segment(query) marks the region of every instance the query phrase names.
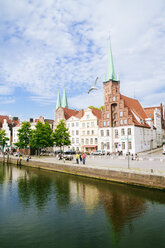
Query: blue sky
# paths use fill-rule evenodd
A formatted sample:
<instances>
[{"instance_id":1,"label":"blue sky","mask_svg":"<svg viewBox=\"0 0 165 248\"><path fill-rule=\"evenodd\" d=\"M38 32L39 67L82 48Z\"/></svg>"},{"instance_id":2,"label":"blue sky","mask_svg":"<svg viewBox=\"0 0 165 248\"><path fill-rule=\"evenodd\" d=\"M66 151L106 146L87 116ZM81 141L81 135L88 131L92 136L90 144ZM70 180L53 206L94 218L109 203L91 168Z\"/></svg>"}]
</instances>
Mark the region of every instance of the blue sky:
<instances>
[{"instance_id":1,"label":"blue sky","mask_svg":"<svg viewBox=\"0 0 165 248\"><path fill-rule=\"evenodd\" d=\"M65 86L68 97L69 107L77 109L88 107L90 105L99 106L103 105L103 88L102 83L107 70L108 37L110 32L114 60L115 70L120 77L121 91L125 95L139 99L143 107L157 105L165 99L165 0L101 0L85 0L81 1L75 0L67 0L63 1L59 0L0 0L0 97L1 101L0 114L9 114L20 117L22 120L42 115L46 118L54 118L57 94L59 89L61 95ZM88 90L95 80L99 76L98 85L99 90L87 95Z\"/></svg>"}]
</instances>

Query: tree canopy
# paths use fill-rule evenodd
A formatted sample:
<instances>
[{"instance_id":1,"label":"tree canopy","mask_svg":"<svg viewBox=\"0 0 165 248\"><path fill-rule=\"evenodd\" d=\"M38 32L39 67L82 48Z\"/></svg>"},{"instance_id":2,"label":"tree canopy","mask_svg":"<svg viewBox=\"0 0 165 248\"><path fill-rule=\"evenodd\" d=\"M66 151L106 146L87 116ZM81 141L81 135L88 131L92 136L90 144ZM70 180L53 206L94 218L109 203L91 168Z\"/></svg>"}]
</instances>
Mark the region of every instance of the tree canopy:
<instances>
[{"instance_id":1,"label":"tree canopy","mask_svg":"<svg viewBox=\"0 0 165 248\"><path fill-rule=\"evenodd\" d=\"M57 126L53 134L54 140L54 142L56 146L61 148L62 147L67 146L71 144L70 137L70 135L68 131L68 128L66 128L66 124L65 124L64 120L61 120Z\"/></svg>"},{"instance_id":2,"label":"tree canopy","mask_svg":"<svg viewBox=\"0 0 165 248\"><path fill-rule=\"evenodd\" d=\"M93 109L104 110L105 108L106 107L102 106L98 108L93 106L89 106L88 108Z\"/></svg>"},{"instance_id":3,"label":"tree canopy","mask_svg":"<svg viewBox=\"0 0 165 248\"><path fill-rule=\"evenodd\" d=\"M52 134L52 130L50 126L47 122L44 125L42 122L38 122L35 127L35 130L32 131L32 134L30 142L30 147L38 150L38 155L39 153L39 151L43 148L52 147L54 143L53 137Z\"/></svg>"},{"instance_id":4,"label":"tree canopy","mask_svg":"<svg viewBox=\"0 0 165 248\"><path fill-rule=\"evenodd\" d=\"M7 141L10 140L8 139L10 138L6 137L6 133L5 130L1 129L0 132L0 145L3 146L7 144L6 140Z\"/></svg>"},{"instance_id":5,"label":"tree canopy","mask_svg":"<svg viewBox=\"0 0 165 248\"><path fill-rule=\"evenodd\" d=\"M18 147L21 148L27 148L28 144L29 146L31 135L32 135L31 126L29 122L22 122L22 126L18 131L18 142L14 144Z\"/></svg>"}]
</instances>

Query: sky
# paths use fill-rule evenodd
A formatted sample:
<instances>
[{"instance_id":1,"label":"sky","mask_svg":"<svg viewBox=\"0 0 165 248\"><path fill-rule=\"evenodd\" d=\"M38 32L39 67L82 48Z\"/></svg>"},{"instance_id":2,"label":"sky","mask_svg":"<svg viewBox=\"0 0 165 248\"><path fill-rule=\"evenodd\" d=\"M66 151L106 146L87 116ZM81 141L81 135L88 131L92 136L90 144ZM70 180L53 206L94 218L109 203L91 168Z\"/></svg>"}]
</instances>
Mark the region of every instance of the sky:
<instances>
[{"instance_id":1,"label":"sky","mask_svg":"<svg viewBox=\"0 0 165 248\"><path fill-rule=\"evenodd\" d=\"M58 90L62 96L64 87L67 93L69 108L79 109L86 108L91 105L98 107L104 104L103 83L105 77L107 73L109 35L111 40L115 71L119 75L120 83L121 93L129 97L133 97L139 100L143 107L155 106L165 102L165 9L165 0L64 0L0 0L0 115L8 115L17 116L22 120L27 120L30 118L36 118L42 115L46 118L54 119L55 110ZM97 77L99 78L97 84L98 90L88 94L88 91Z\"/></svg>"}]
</instances>

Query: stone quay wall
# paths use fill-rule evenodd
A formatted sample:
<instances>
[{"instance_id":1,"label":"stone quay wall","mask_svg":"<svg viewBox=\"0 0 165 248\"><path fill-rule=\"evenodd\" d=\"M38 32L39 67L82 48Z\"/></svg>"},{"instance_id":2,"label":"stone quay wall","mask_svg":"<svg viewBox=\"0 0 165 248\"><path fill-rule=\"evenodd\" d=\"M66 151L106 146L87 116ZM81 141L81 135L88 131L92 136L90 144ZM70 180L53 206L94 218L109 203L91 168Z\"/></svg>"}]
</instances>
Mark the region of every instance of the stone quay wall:
<instances>
[{"instance_id":1,"label":"stone quay wall","mask_svg":"<svg viewBox=\"0 0 165 248\"><path fill-rule=\"evenodd\" d=\"M124 170L108 168L103 168L96 166L79 165L75 164L59 163L51 163L39 161L34 160L36 161L31 160L28 162L24 159L21 160L21 165L25 166L30 167L46 170L75 175L81 176L98 179L104 180L121 183L137 186L145 187L155 189L164 190L165 192L165 176L152 174L152 173L141 172L137 172L126 169ZM20 166L20 162L18 158L8 158L8 163L16 164L16 165ZM0 161L3 162L3 157L0 157ZM5 162L7 162L7 158L5 158Z\"/></svg>"}]
</instances>

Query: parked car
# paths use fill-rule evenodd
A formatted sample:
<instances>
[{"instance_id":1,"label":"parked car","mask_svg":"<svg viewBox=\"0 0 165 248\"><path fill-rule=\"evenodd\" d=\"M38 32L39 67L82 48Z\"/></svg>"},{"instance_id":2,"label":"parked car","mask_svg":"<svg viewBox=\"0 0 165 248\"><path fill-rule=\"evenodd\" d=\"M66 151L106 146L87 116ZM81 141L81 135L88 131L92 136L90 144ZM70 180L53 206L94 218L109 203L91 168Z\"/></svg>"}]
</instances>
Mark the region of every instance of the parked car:
<instances>
[{"instance_id":1,"label":"parked car","mask_svg":"<svg viewBox=\"0 0 165 248\"><path fill-rule=\"evenodd\" d=\"M69 161L73 160L73 155L71 154L65 154L64 152L63 158L66 160L71 160Z\"/></svg>"},{"instance_id":2,"label":"parked car","mask_svg":"<svg viewBox=\"0 0 165 248\"><path fill-rule=\"evenodd\" d=\"M103 150L97 150L93 152L92 151L92 155L105 155L105 151Z\"/></svg>"},{"instance_id":3,"label":"parked car","mask_svg":"<svg viewBox=\"0 0 165 248\"><path fill-rule=\"evenodd\" d=\"M63 153L68 154L73 154L71 155L76 154L76 152L71 150L69 150Z\"/></svg>"},{"instance_id":4,"label":"parked car","mask_svg":"<svg viewBox=\"0 0 165 248\"><path fill-rule=\"evenodd\" d=\"M163 144L163 150L162 154L165 155L165 144Z\"/></svg>"}]
</instances>

